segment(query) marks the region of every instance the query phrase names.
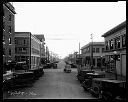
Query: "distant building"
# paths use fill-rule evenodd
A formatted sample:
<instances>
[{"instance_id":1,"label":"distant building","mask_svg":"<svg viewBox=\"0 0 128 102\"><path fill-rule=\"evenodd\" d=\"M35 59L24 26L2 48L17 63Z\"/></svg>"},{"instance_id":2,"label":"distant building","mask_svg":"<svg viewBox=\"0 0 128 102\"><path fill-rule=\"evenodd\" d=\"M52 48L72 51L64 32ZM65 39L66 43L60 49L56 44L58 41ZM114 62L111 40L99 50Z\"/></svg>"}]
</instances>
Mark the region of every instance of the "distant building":
<instances>
[{"instance_id":1,"label":"distant building","mask_svg":"<svg viewBox=\"0 0 128 102\"><path fill-rule=\"evenodd\" d=\"M41 44L41 52L40 50L41 54L41 56L40 54L41 58L45 58L45 45L44 47L45 43L45 38L43 34L35 34L37 35L33 35L40 40Z\"/></svg>"},{"instance_id":2,"label":"distant building","mask_svg":"<svg viewBox=\"0 0 128 102\"><path fill-rule=\"evenodd\" d=\"M101 63L102 61L102 66L104 66L105 58L104 59L105 55L105 52L104 54L105 46L104 48L105 44L104 42L93 42L93 64L94 68L100 68L101 67ZM81 55L83 59L83 63L86 67L86 65L91 65L91 48L92 42L89 43L81 48Z\"/></svg>"},{"instance_id":3,"label":"distant building","mask_svg":"<svg viewBox=\"0 0 128 102\"><path fill-rule=\"evenodd\" d=\"M115 50L117 53L117 57L118 57L116 61L116 64L117 74L124 76L126 76L126 21L123 22L115 27L104 34L101 36L104 37L105 41L105 45L106 59L108 63L107 71L112 72L114 73L115 69L115 65L113 57L114 53Z\"/></svg>"},{"instance_id":4,"label":"distant building","mask_svg":"<svg viewBox=\"0 0 128 102\"><path fill-rule=\"evenodd\" d=\"M12 3L6 2L8 3L3 3L3 61L4 65L7 64L8 64L8 62L14 61L15 47L14 42L14 38L15 24L15 13L16 15L15 8L10 4Z\"/></svg>"},{"instance_id":5,"label":"distant building","mask_svg":"<svg viewBox=\"0 0 128 102\"><path fill-rule=\"evenodd\" d=\"M40 64L40 52L41 44L40 40L35 37L35 36L30 33L32 32L15 32L15 61L19 61L18 62L22 61L26 61L27 65L29 66L28 68L30 69L38 67Z\"/></svg>"}]
</instances>

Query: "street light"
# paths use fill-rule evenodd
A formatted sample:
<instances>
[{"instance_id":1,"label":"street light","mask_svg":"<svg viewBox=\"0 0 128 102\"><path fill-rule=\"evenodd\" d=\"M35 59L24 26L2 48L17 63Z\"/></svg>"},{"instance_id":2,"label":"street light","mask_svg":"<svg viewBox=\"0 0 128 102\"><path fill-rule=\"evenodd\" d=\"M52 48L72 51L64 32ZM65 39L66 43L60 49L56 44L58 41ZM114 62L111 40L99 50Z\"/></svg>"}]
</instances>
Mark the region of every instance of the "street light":
<instances>
[{"instance_id":1,"label":"street light","mask_svg":"<svg viewBox=\"0 0 128 102\"><path fill-rule=\"evenodd\" d=\"M114 51L113 54L114 54L113 58L114 56L115 68L115 77L117 81L117 76L116 63L117 55L117 51Z\"/></svg>"}]
</instances>

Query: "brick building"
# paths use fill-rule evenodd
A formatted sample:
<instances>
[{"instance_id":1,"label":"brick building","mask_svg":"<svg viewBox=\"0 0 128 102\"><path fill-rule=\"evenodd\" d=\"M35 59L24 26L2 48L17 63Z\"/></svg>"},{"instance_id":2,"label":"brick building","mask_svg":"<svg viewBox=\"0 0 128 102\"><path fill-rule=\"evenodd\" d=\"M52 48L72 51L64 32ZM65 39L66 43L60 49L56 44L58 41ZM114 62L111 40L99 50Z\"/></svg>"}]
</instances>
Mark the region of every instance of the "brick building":
<instances>
[{"instance_id":1,"label":"brick building","mask_svg":"<svg viewBox=\"0 0 128 102\"><path fill-rule=\"evenodd\" d=\"M116 67L117 73L118 74L124 76L126 76L126 21L125 21L123 22L110 30L102 35L103 38L104 36L105 42L105 48L106 56L106 60L108 63L107 71L115 73L114 72ZM114 58L113 60L115 54L114 53L115 50L117 54L116 64L115 62Z\"/></svg>"},{"instance_id":2,"label":"brick building","mask_svg":"<svg viewBox=\"0 0 128 102\"><path fill-rule=\"evenodd\" d=\"M40 40L35 37L35 36L30 33L32 32L15 32L15 60L19 62L21 61L25 61L29 67L28 67L29 69L34 68L35 68L40 65L40 54L41 44Z\"/></svg>"},{"instance_id":3,"label":"brick building","mask_svg":"<svg viewBox=\"0 0 128 102\"><path fill-rule=\"evenodd\" d=\"M15 32L15 61L18 62L26 61L27 64L29 69L30 69L31 60L31 56L30 58L31 54L30 51L31 53L31 41L30 36L31 38L31 32Z\"/></svg>"},{"instance_id":4,"label":"brick building","mask_svg":"<svg viewBox=\"0 0 128 102\"><path fill-rule=\"evenodd\" d=\"M101 67L101 63L102 63L102 67L104 67L105 57L104 59L105 55L105 52L104 54L105 47L104 49L105 43L103 42L93 42L93 64L94 68L98 68L99 67L100 68ZM89 43L81 48L81 55L83 60L83 64L86 66L87 65L91 65L91 50L92 42Z\"/></svg>"},{"instance_id":5,"label":"brick building","mask_svg":"<svg viewBox=\"0 0 128 102\"><path fill-rule=\"evenodd\" d=\"M3 63L4 65L10 63L8 62L14 61L15 48L14 43L14 39L15 25L15 13L16 15L15 8L10 4L12 3L6 2L8 3L3 3Z\"/></svg>"}]
</instances>

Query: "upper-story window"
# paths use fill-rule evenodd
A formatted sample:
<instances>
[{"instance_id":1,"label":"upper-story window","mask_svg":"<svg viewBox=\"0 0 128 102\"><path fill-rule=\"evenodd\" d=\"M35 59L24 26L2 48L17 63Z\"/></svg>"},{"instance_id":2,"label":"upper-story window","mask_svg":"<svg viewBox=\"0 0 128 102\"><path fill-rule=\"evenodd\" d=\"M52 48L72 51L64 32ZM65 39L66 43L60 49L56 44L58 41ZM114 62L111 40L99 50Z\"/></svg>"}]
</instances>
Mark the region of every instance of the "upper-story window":
<instances>
[{"instance_id":1,"label":"upper-story window","mask_svg":"<svg viewBox=\"0 0 128 102\"><path fill-rule=\"evenodd\" d=\"M114 40L112 38L109 43L110 43L110 49L113 49L114 45Z\"/></svg>"},{"instance_id":2,"label":"upper-story window","mask_svg":"<svg viewBox=\"0 0 128 102\"><path fill-rule=\"evenodd\" d=\"M105 50L104 47L103 49L102 47L102 54Z\"/></svg>"},{"instance_id":3,"label":"upper-story window","mask_svg":"<svg viewBox=\"0 0 128 102\"><path fill-rule=\"evenodd\" d=\"M5 55L5 48L3 48L3 55Z\"/></svg>"},{"instance_id":4,"label":"upper-story window","mask_svg":"<svg viewBox=\"0 0 128 102\"><path fill-rule=\"evenodd\" d=\"M5 30L5 22L3 22L3 30Z\"/></svg>"},{"instance_id":5,"label":"upper-story window","mask_svg":"<svg viewBox=\"0 0 128 102\"><path fill-rule=\"evenodd\" d=\"M9 33L11 33L11 26L9 26Z\"/></svg>"},{"instance_id":6,"label":"upper-story window","mask_svg":"<svg viewBox=\"0 0 128 102\"><path fill-rule=\"evenodd\" d=\"M120 48L120 37L116 37L118 38L115 38L115 49Z\"/></svg>"},{"instance_id":7,"label":"upper-story window","mask_svg":"<svg viewBox=\"0 0 128 102\"><path fill-rule=\"evenodd\" d=\"M9 38L9 44L11 44L11 38Z\"/></svg>"},{"instance_id":8,"label":"upper-story window","mask_svg":"<svg viewBox=\"0 0 128 102\"><path fill-rule=\"evenodd\" d=\"M5 42L5 35L3 35L3 42Z\"/></svg>"},{"instance_id":9,"label":"upper-story window","mask_svg":"<svg viewBox=\"0 0 128 102\"><path fill-rule=\"evenodd\" d=\"M126 47L126 36L125 33L122 37L122 47Z\"/></svg>"},{"instance_id":10,"label":"upper-story window","mask_svg":"<svg viewBox=\"0 0 128 102\"><path fill-rule=\"evenodd\" d=\"M9 16L9 20L10 22L12 18L10 14Z\"/></svg>"},{"instance_id":11,"label":"upper-story window","mask_svg":"<svg viewBox=\"0 0 128 102\"><path fill-rule=\"evenodd\" d=\"M105 45L107 51L108 49L109 51L109 42L107 40L105 43L106 47Z\"/></svg>"},{"instance_id":12,"label":"upper-story window","mask_svg":"<svg viewBox=\"0 0 128 102\"><path fill-rule=\"evenodd\" d=\"M96 53L99 53L99 48L96 48Z\"/></svg>"},{"instance_id":13,"label":"upper-story window","mask_svg":"<svg viewBox=\"0 0 128 102\"><path fill-rule=\"evenodd\" d=\"M9 54L11 57L11 49L9 49Z\"/></svg>"},{"instance_id":14,"label":"upper-story window","mask_svg":"<svg viewBox=\"0 0 128 102\"><path fill-rule=\"evenodd\" d=\"M15 44L17 44L17 39L15 37Z\"/></svg>"},{"instance_id":15,"label":"upper-story window","mask_svg":"<svg viewBox=\"0 0 128 102\"><path fill-rule=\"evenodd\" d=\"M93 48L93 53L95 53L95 48Z\"/></svg>"},{"instance_id":16,"label":"upper-story window","mask_svg":"<svg viewBox=\"0 0 128 102\"><path fill-rule=\"evenodd\" d=\"M4 8L3 10L2 14L3 12L3 17L5 17Z\"/></svg>"}]
</instances>

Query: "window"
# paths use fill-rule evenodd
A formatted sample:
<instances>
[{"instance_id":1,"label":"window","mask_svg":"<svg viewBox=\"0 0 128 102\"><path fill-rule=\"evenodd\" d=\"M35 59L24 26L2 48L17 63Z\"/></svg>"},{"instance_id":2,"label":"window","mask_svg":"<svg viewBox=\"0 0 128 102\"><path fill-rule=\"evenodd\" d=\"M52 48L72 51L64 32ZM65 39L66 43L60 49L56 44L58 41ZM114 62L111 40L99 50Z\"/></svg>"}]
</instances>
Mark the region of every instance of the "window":
<instances>
[{"instance_id":1,"label":"window","mask_svg":"<svg viewBox=\"0 0 128 102\"><path fill-rule=\"evenodd\" d=\"M99 48L96 48L96 53L99 53Z\"/></svg>"},{"instance_id":2,"label":"window","mask_svg":"<svg viewBox=\"0 0 128 102\"><path fill-rule=\"evenodd\" d=\"M9 21L11 21L11 15L9 15Z\"/></svg>"},{"instance_id":3,"label":"window","mask_svg":"<svg viewBox=\"0 0 128 102\"><path fill-rule=\"evenodd\" d=\"M3 30L5 30L5 22L3 22Z\"/></svg>"},{"instance_id":4,"label":"window","mask_svg":"<svg viewBox=\"0 0 128 102\"><path fill-rule=\"evenodd\" d=\"M107 41L105 42L106 48L106 50L109 50L109 42Z\"/></svg>"},{"instance_id":5,"label":"window","mask_svg":"<svg viewBox=\"0 0 128 102\"><path fill-rule=\"evenodd\" d=\"M9 54L11 57L11 49L9 49Z\"/></svg>"},{"instance_id":6,"label":"window","mask_svg":"<svg viewBox=\"0 0 128 102\"><path fill-rule=\"evenodd\" d=\"M22 48L20 46L19 51L22 51Z\"/></svg>"},{"instance_id":7,"label":"window","mask_svg":"<svg viewBox=\"0 0 128 102\"><path fill-rule=\"evenodd\" d=\"M123 35L122 38L122 47L126 47L126 35Z\"/></svg>"},{"instance_id":8,"label":"window","mask_svg":"<svg viewBox=\"0 0 128 102\"><path fill-rule=\"evenodd\" d=\"M9 26L9 33L11 33L11 26Z\"/></svg>"},{"instance_id":9,"label":"window","mask_svg":"<svg viewBox=\"0 0 128 102\"><path fill-rule=\"evenodd\" d=\"M3 55L5 55L5 48L3 48Z\"/></svg>"},{"instance_id":10,"label":"window","mask_svg":"<svg viewBox=\"0 0 128 102\"><path fill-rule=\"evenodd\" d=\"M15 47L15 53L17 53L17 47Z\"/></svg>"},{"instance_id":11,"label":"window","mask_svg":"<svg viewBox=\"0 0 128 102\"><path fill-rule=\"evenodd\" d=\"M102 52L105 52L105 50L106 49L102 48Z\"/></svg>"},{"instance_id":12,"label":"window","mask_svg":"<svg viewBox=\"0 0 128 102\"><path fill-rule=\"evenodd\" d=\"M5 42L5 35L3 35L3 42Z\"/></svg>"},{"instance_id":13,"label":"window","mask_svg":"<svg viewBox=\"0 0 128 102\"><path fill-rule=\"evenodd\" d=\"M115 40L115 49L120 48L120 37L117 37Z\"/></svg>"},{"instance_id":14,"label":"window","mask_svg":"<svg viewBox=\"0 0 128 102\"><path fill-rule=\"evenodd\" d=\"M95 53L95 48L93 48L93 52Z\"/></svg>"},{"instance_id":15,"label":"window","mask_svg":"<svg viewBox=\"0 0 128 102\"><path fill-rule=\"evenodd\" d=\"M9 38L9 44L11 44L11 38Z\"/></svg>"},{"instance_id":16,"label":"window","mask_svg":"<svg viewBox=\"0 0 128 102\"><path fill-rule=\"evenodd\" d=\"M15 39L15 44L17 44L17 39Z\"/></svg>"},{"instance_id":17,"label":"window","mask_svg":"<svg viewBox=\"0 0 128 102\"><path fill-rule=\"evenodd\" d=\"M114 42L112 38L110 41L110 49L113 49Z\"/></svg>"}]
</instances>

